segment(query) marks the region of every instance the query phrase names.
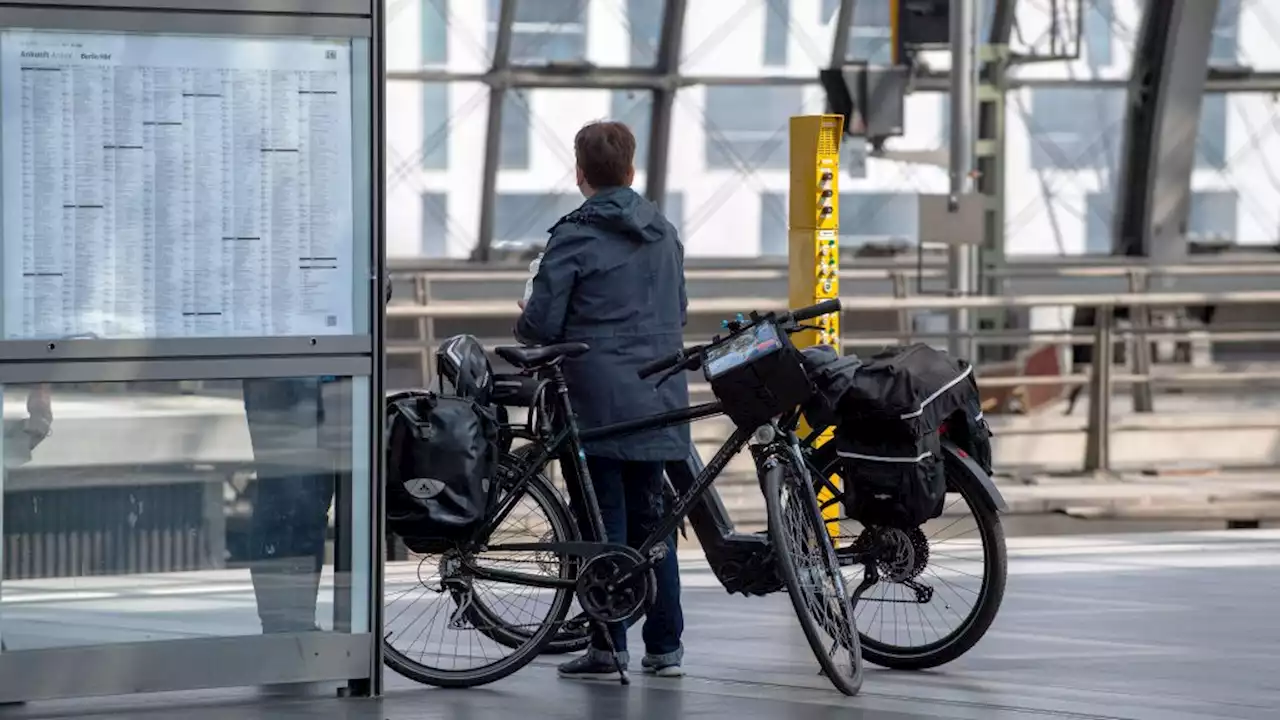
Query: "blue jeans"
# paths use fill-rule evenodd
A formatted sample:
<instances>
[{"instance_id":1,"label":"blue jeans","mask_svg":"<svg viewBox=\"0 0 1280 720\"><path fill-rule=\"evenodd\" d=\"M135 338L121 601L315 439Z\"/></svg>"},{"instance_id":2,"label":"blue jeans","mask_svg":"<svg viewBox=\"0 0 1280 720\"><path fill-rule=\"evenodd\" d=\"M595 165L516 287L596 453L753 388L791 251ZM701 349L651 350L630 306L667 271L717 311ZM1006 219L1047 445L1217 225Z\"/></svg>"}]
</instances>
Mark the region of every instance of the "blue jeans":
<instances>
[{"instance_id":1,"label":"blue jeans","mask_svg":"<svg viewBox=\"0 0 1280 720\"><path fill-rule=\"evenodd\" d=\"M323 384L320 378L273 378L244 380L244 403L257 476L250 527L251 577L263 632L305 632L315 629L317 596L326 552L328 513L335 491L335 469L327 456L323 434L328 430L323 395Z\"/></svg>"},{"instance_id":2,"label":"blue jeans","mask_svg":"<svg viewBox=\"0 0 1280 720\"><path fill-rule=\"evenodd\" d=\"M664 510L664 462L630 461L588 456L586 460L599 505L608 541L638 548L661 522ZM646 653L652 655L663 655L680 650L684 624L680 596L679 564L676 555L676 535L674 531L667 540L668 552L665 558L655 566L656 599L648 611L642 629ZM627 650L626 625L612 624L609 629L615 649L620 652ZM598 636L593 638L592 646L603 651L606 643Z\"/></svg>"}]
</instances>

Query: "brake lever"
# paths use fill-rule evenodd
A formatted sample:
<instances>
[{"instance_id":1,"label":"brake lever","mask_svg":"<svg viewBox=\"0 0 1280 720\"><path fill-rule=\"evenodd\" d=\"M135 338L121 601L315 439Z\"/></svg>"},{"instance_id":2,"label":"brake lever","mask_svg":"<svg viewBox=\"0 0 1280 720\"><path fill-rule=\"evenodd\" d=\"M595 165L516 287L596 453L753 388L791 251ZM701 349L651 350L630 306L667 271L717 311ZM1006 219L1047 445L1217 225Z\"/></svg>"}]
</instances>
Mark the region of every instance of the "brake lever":
<instances>
[{"instance_id":1,"label":"brake lever","mask_svg":"<svg viewBox=\"0 0 1280 720\"><path fill-rule=\"evenodd\" d=\"M685 371L683 363L670 370L664 372L654 386L656 389L660 387L669 379Z\"/></svg>"}]
</instances>

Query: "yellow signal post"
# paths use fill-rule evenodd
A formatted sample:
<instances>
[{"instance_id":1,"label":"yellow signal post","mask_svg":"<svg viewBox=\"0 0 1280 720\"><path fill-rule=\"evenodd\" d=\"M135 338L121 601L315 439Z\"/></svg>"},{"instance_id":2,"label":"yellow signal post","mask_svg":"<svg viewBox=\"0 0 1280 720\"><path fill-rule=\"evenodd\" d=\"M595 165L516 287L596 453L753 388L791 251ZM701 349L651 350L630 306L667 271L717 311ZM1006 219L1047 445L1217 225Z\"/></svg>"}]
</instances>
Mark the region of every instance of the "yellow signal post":
<instances>
[{"instance_id":1,"label":"yellow signal post","mask_svg":"<svg viewBox=\"0 0 1280 720\"><path fill-rule=\"evenodd\" d=\"M838 259L839 194L838 189L840 143L843 135L843 116L838 115L793 116L790 120L790 192L788 219L789 274L789 303L791 307L803 307L839 296ZM798 347L826 344L840 350L839 314L831 314L818 319L819 330L807 330L792 337ZM839 505L833 503L824 509L828 530L833 536L838 533ZM823 490L818 501L824 505L832 499L831 491ZM827 442L832 434L828 431L817 440L818 445ZM802 433L810 429L806 426L801 428Z\"/></svg>"}]
</instances>

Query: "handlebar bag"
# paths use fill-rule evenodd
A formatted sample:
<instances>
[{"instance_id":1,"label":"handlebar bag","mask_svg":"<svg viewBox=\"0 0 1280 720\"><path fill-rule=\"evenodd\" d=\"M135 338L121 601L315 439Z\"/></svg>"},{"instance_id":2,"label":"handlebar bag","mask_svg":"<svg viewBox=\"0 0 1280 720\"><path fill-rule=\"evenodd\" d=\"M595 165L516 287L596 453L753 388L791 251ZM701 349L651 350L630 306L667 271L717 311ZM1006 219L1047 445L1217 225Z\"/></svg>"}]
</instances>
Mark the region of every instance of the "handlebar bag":
<instances>
[{"instance_id":1,"label":"handlebar bag","mask_svg":"<svg viewBox=\"0 0 1280 720\"><path fill-rule=\"evenodd\" d=\"M802 355L791 342L787 334L770 321L763 320L713 343L703 352L703 370L713 392L722 405L725 413L738 427L752 429L769 422L776 416L794 409L811 398L813 388L805 369Z\"/></svg>"},{"instance_id":2,"label":"handlebar bag","mask_svg":"<svg viewBox=\"0 0 1280 720\"><path fill-rule=\"evenodd\" d=\"M483 520L489 507L490 493L500 454L499 423L492 409L469 398L413 391L388 397L387 422L386 513L388 528L403 540L409 549L418 553L439 552L457 542L468 540L471 533Z\"/></svg>"}]
</instances>

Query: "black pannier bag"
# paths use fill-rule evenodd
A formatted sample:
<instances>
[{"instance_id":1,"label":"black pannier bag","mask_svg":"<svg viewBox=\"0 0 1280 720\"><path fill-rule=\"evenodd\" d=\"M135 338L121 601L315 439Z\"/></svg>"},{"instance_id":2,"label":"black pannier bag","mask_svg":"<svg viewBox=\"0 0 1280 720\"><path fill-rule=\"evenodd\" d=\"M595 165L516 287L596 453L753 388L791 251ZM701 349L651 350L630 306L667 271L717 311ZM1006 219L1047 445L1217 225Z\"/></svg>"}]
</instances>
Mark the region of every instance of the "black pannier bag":
<instances>
[{"instance_id":1,"label":"black pannier bag","mask_svg":"<svg viewBox=\"0 0 1280 720\"><path fill-rule=\"evenodd\" d=\"M822 401L809 403L805 410L811 417L834 416L835 437L847 488L844 500L848 516L866 524L913 528L941 514L945 497L945 463L940 452L940 435L944 430L980 463L990 464L989 433L981 416L977 387L971 365L924 344L889 347L865 361L849 357L823 363L815 356L810 362L821 363L814 377Z\"/></svg>"},{"instance_id":2,"label":"black pannier bag","mask_svg":"<svg viewBox=\"0 0 1280 720\"><path fill-rule=\"evenodd\" d=\"M933 432L910 442L899 439L872 439L841 434L834 439L844 473L845 486L842 501L848 516L866 525L911 529L941 515L944 508L946 489L944 462L940 453L939 436Z\"/></svg>"},{"instance_id":3,"label":"black pannier bag","mask_svg":"<svg viewBox=\"0 0 1280 720\"><path fill-rule=\"evenodd\" d=\"M983 471L990 475L993 469L993 456L991 438L993 434L984 416L976 382L970 374L971 390L967 392L961 408L946 420L943 435L974 460Z\"/></svg>"},{"instance_id":4,"label":"black pannier bag","mask_svg":"<svg viewBox=\"0 0 1280 720\"><path fill-rule=\"evenodd\" d=\"M725 413L738 427L752 429L769 422L773 417L794 409L810 398L813 388L805 369L802 354L791 342L787 334L766 318L747 328L715 342L704 351L703 364L704 374L718 400L722 403Z\"/></svg>"},{"instance_id":5,"label":"black pannier bag","mask_svg":"<svg viewBox=\"0 0 1280 720\"><path fill-rule=\"evenodd\" d=\"M963 408L969 400L977 394L972 368L968 363L922 343L903 346L891 346L863 362L839 397L840 413L843 420L857 420L896 425L918 437L938 430L950 416Z\"/></svg>"},{"instance_id":6,"label":"black pannier bag","mask_svg":"<svg viewBox=\"0 0 1280 720\"><path fill-rule=\"evenodd\" d=\"M805 404L803 410L805 418L810 426L815 428L839 425L840 418L839 401L852 382L856 371L863 364L857 356L852 354L841 356L837 349L828 345L817 345L806 348L802 351L804 365L816 391Z\"/></svg>"},{"instance_id":7,"label":"black pannier bag","mask_svg":"<svg viewBox=\"0 0 1280 720\"><path fill-rule=\"evenodd\" d=\"M409 549L418 553L439 552L457 542L465 540L484 518L489 507L491 482L498 468L500 448L499 423L493 411L469 398L418 391L393 394L387 401L387 422L386 513L388 529L401 538Z\"/></svg>"}]
</instances>

